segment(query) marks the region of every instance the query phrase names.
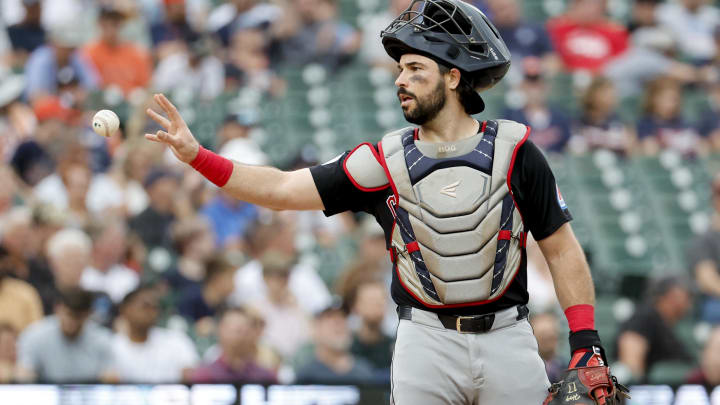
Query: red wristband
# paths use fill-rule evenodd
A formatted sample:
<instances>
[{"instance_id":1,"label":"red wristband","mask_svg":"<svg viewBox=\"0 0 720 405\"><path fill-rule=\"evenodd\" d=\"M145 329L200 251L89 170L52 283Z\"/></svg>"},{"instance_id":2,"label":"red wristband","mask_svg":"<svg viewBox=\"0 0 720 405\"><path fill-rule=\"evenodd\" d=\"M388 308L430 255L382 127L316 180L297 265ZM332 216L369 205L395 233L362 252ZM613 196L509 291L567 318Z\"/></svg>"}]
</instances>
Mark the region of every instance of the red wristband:
<instances>
[{"instance_id":1,"label":"red wristband","mask_svg":"<svg viewBox=\"0 0 720 405\"><path fill-rule=\"evenodd\" d=\"M594 306L587 304L580 304L578 305L570 306L565 311L565 315L568 321L571 332L576 332L582 330L595 330L594 319Z\"/></svg>"},{"instance_id":2,"label":"red wristband","mask_svg":"<svg viewBox=\"0 0 720 405\"><path fill-rule=\"evenodd\" d=\"M223 187L229 179L232 173L234 167L233 162L200 146L197 155L190 165L204 176L210 181L219 187Z\"/></svg>"}]
</instances>

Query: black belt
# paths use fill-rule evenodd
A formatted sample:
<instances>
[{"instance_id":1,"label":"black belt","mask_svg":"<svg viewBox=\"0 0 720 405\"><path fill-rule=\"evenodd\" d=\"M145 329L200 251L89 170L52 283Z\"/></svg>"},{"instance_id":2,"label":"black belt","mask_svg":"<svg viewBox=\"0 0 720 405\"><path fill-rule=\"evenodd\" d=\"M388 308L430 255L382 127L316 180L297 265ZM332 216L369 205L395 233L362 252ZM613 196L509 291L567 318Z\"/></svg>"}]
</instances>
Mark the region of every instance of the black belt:
<instances>
[{"instance_id":1,"label":"black belt","mask_svg":"<svg viewBox=\"0 0 720 405\"><path fill-rule=\"evenodd\" d=\"M491 314L468 316L461 316L437 314L439 320L445 328L455 330L461 333L484 333L491 329L495 319L495 313L489 313ZM403 305L397 308L399 319L412 320L412 314L411 316L412 307ZM529 311L526 305L517 305L518 315L516 319L519 320L527 318Z\"/></svg>"}]
</instances>

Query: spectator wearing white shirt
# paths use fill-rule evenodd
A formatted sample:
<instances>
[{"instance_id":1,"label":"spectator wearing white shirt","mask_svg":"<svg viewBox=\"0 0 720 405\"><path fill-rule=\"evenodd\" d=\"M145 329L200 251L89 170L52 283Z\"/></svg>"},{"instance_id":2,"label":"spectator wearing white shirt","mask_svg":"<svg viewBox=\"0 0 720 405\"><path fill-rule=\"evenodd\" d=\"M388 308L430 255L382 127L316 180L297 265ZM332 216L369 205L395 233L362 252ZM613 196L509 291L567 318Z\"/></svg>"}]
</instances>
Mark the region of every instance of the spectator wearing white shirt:
<instances>
[{"instance_id":1,"label":"spectator wearing white shirt","mask_svg":"<svg viewBox=\"0 0 720 405\"><path fill-rule=\"evenodd\" d=\"M106 293L115 303L119 303L127 293L136 288L139 282L139 277L137 273L122 263L123 257L127 250L127 238L128 234L126 225L121 220L112 220L97 226L90 232L95 242L93 246L91 264L84 269L80 282L81 286L88 290Z\"/></svg>"},{"instance_id":2,"label":"spectator wearing white shirt","mask_svg":"<svg viewBox=\"0 0 720 405\"><path fill-rule=\"evenodd\" d=\"M156 326L159 313L159 298L154 287L141 286L126 295L120 306L121 326L122 331L114 336L111 343L114 361L114 369L117 373L119 381L127 383L174 383L185 381L187 373L197 364L199 359L193 343L188 336L180 332Z\"/></svg>"},{"instance_id":3,"label":"spectator wearing white shirt","mask_svg":"<svg viewBox=\"0 0 720 405\"><path fill-rule=\"evenodd\" d=\"M254 259L236 271L234 280L235 289L230 299L231 303L238 306L243 306L251 302L267 299L267 286L263 278L263 268L259 259L266 251L275 250L286 255L292 256L296 255L295 241L297 225L291 221L292 217L274 214L272 218L265 223L261 222L256 226L248 240L251 245L250 249ZM288 289L297 299L299 306L304 310L313 314L331 303L331 296L326 286L313 267L299 262L292 267L288 281Z\"/></svg>"}]
</instances>

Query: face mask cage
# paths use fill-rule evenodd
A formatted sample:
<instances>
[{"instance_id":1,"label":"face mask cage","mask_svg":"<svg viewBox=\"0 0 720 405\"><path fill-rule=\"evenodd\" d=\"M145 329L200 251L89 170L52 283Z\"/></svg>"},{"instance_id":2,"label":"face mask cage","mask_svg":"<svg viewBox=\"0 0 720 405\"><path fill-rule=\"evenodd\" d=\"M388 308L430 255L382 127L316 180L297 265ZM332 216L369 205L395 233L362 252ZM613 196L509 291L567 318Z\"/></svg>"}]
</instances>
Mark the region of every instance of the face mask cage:
<instances>
[{"instance_id":1,"label":"face mask cage","mask_svg":"<svg viewBox=\"0 0 720 405\"><path fill-rule=\"evenodd\" d=\"M458 6L447 1L425 0L414 0L407 9L400 14L388 27L381 31L381 36L397 33L409 24L415 33L428 33L422 36L430 42L444 42L453 44L466 50L472 57L481 58L487 58L489 51L488 43L482 39L478 40L472 36L474 28L470 20ZM433 35L433 33L444 33L451 41L443 40Z\"/></svg>"}]
</instances>

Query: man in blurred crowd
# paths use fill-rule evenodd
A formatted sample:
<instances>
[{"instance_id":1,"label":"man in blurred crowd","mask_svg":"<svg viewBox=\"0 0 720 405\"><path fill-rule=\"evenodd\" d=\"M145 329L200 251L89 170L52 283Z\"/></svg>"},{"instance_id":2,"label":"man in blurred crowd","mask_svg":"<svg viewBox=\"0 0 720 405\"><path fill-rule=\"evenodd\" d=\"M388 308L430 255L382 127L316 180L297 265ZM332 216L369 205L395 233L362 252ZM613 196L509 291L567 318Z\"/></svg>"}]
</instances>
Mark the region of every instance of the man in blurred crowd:
<instances>
[{"instance_id":1,"label":"man in blurred crowd","mask_svg":"<svg viewBox=\"0 0 720 405\"><path fill-rule=\"evenodd\" d=\"M712 201L714 212L708 231L691 242L688 252L689 265L692 270L697 286L704 296L700 312L701 320L715 324L720 324L720 174L717 174L711 185Z\"/></svg>"},{"instance_id":2,"label":"man in blurred crowd","mask_svg":"<svg viewBox=\"0 0 720 405\"><path fill-rule=\"evenodd\" d=\"M547 100L549 93L548 86L541 62L538 58L530 57L523 61L523 70L524 78L520 85L520 89L524 96L524 104L519 108L506 110L503 114L503 118L525 123L532 127L532 141L544 151L558 153L563 152L571 136L571 124L568 118L561 110L549 105Z\"/></svg>"},{"instance_id":3,"label":"man in blurred crowd","mask_svg":"<svg viewBox=\"0 0 720 405\"><path fill-rule=\"evenodd\" d=\"M692 373L687 382L690 384L699 384L704 385L709 389L720 386L720 327L715 327L711 332L709 337L705 343L701 356L699 369Z\"/></svg>"},{"instance_id":4,"label":"man in blurred crowd","mask_svg":"<svg viewBox=\"0 0 720 405\"><path fill-rule=\"evenodd\" d=\"M389 292L387 290L385 282L381 280L370 280L357 285L353 302L351 303L352 313L358 317L360 324L353 333L350 351L355 357L365 359L379 374L389 375L392 357L393 339L383 333L382 326L385 316Z\"/></svg>"},{"instance_id":5,"label":"man in blurred crowd","mask_svg":"<svg viewBox=\"0 0 720 405\"><path fill-rule=\"evenodd\" d=\"M33 51L44 44L46 39L45 29L41 26L42 0L23 0L22 2L25 9L25 17L20 23L7 27L7 33L13 49L16 54L22 53L21 58L22 62Z\"/></svg>"},{"instance_id":6,"label":"man in blurred crowd","mask_svg":"<svg viewBox=\"0 0 720 405\"><path fill-rule=\"evenodd\" d=\"M211 13L208 20L209 29L215 32L221 41L223 45L228 46L234 33L239 30L252 29L256 28L264 30L269 29L269 26L280 18L282 14L282 9L278 6L269 2L260 2L256 0L230 0L219 6Z\"/></svg>"},{"instance_id":7,"label":"man in blurred crowd","mask_svg":"<svg viewBox=\"0 0 720 405\"><path fill-rule=\"evenodd\" d=\"M27 326L43 317L43 307L40 297L35 289L29 284L22 280L10 277L6 270L0 267L0 324L8 324L17 332L24 330Z\"/></svg>"},{"instance_id":8,"label":"man in blurred crowd","mask_svg":"<svg viewBox=\"0 0 720 405\"><path fill-rule=\"evenodd\" d=\"M156 247L170 248L171 244L169 229L175 219L174 210L175 196L180 184L178 176L166 169L156 168L151 171L144 180L144 185L149 197L149 206L142 212L129 220L130 227L140 238L149 251Z\"/></svg>"},{"instance_id":9,"label":"man in blurred crowd","mask_svg":"<svg viewBox=\"0 0 720 405\"><path fill-rule=\"evenodd\" d=\"M277 380L274 372L257 364L256 360L258 341L263 328L256 323L263 323L242 308L232 308L224 311L219 321L218 332L218 339L221 352L219 358L212 363L198 368L192 372L191 379L192 383L251 383L274 384Z\"/></svg>"},{"instance_id":10,"label":"man in blurred crowd","mask_svg":"<svg viewBox=\"0 0 720 405\"><path fill-rule=\"evenodd\" d=\"M49 44L37 48L30 56L25 66L25 73L27 81L26 98L31 101L43 96L57 94L59 80L70 71L76 76L79 83L85 90L91 90L97 87L97 75L93 68L81 56L77 50L84 42L82 27L75 25L65 25L52 28L49 37Z\"/></svg>"},{"instance_id":11,"label":"man in blurred crowd","mask_svg":"<svg viewBox=\"0 0 720 405\"><path fill-rule=\"evenodd\" d=\"M314 346L314 358L297 371L297 382L301 384L363 383L371 381L373 377L372 366L363 359L354 357L349 350L352 343L352 337L347 322L347 317L339 303L334 303L316 314L314 324L313 338Z\"/></svg>"},{"instance_id":12,"label":"man in blurred crowd","mask_svg":"<svg viewBox=\"0 0 720 405\"><path fill-rule=\"evenodd\" d=\"M85 268L80 281L80 285L87 290L106 293L114 303L119 303L127 293L136 288L139 282L139 276L135 271L124 265L123 260L127 250L127 242L128 234L126 225L122 220L110 219L102 223L98 223L90 228L90 235L94 241L90 266Z\"/></svg>"},{"instance_id":13,"label":"man in blurred crowd","mask_svg":"<svg viewBox=\"0 0 720 405\"><path fill-rule=\"evenodd\" d=\"M679 43L679 48L685 57L696 64L712 60L717 52L713 36L714 29L720 25L720 11L706 0L681 0L673 2L666 2L657 9L657 20L664 26L669 28Z\"/></svg>"},{"instance_id":14,"label":"man in blurred crowd","mask_svg":"<svg viewBox=\"0 0 720 405\"><path fill-rule=\"evenodd\" d=\"M123 41L119 36L126 17L121 10L107 6L100 8L99 20L100 36L98 40L85 46L84 53L94 66L100 77L100 85L104 88L112 85L117 86L128 96L133 90L147 87L151 78L152 70L150 55L144 50L129 42Z\"/></svg>"},{"instance_id":15,"label":"man in blurred crowd","mask_svg":"<svg viewBox=\"0 0 720 405\"><path fill-rule=\"evenodd\" d=\"M557 353L558 339L558 319L550 312L547 312L531 316L530 322L535 336L537 340L539 354L545 364L545 368L551 383L558 382L566 369L567 359L560 358Z\"/></svg>"},{"instance_id":16,"label":"man in blurred crowd","mask_svg":"<svg viewBox=\"0 0 720 405\"><path fill-rule=\"evenodd\" d=\"M93 382L111 377L112 357L110 343L111 332L88 320L92 309L93 297L91 293L78 288L69 288L61 291L58 302L55 307L55 314L31 325L20 336L18 343L18 366L21 380L50 383Z\"/></svg>"},{"instance_id":17,"label":"man in blurred crowd","mask_svg":"<svg viewBox=\"0 0 720 405\"><path fill-rule=\"evenodd\" d=\"M674 332L673 328L687 313L691 307L691 298L689 288L680 278L668 277L653 282L648 290L646 301L637 308L633 316L621 326L616 343L618 361L628 368L632 375L634 381L645 381L654 364L665 361L675 361L691 364L693 359L685 345Z\"/></svg>"},{"instance_id":18,"label":"man in blurred crowd","mask_svg":"<svg viewBox=\"0 0 720 405\"><path fill-rule=\"evenodd\" d=\"M169 43L176 42L192 42L198 39L199 35L187 20L185 0L163 0L165 7L165 21L154 24L151 28L151 34L154 47L169 45Z\"/></svg>"},{"instance_id":19,"label":"man in blurred crowd","mask_svg":"<svg viewBox=\"0 0 720 405\"><path fill-rule=\"evenodd\" d=\"M119 308L122 325L122 331L114 336L111 343L114 360L114 367L120 381L131 383L173 383L186 380L187 374L198 363L198 356L191 340L183 333L156 326L159 314L159 297L154 287L140 286L126 295Z\"/></svg>"},{"instance_id":20,"label":"man in blurred crowd","mask_svg":"<svg viewBox=\"0 0 720 405\"><path fill-rule=\"evenodd\" d=\"M18 335L16 331L10 324L0 321L0 384L7 384L15 381L17 376L17 349L16 347Z\"/></svg>"},{"instance_id":21,"label":"man in blurred crowd","mask_svg":"<svg viewBox=\"0 0 720 405\"><path fill-rule=\"evenodd\" d=\"M360 51L360 55L367 64L382 67L390 71L395 72L396 66L396 62L388 56L378 38L378 33L387 28L390 23L410 5L410 0L391 0L387 8L364 21L362 25L362 43Z\"/></svg>"},{"instance_id":22,"label":"man in blurred crowd","mask_svg":"<svg viewBox=\"0 0 720 405\"><path fill-rule=\"evenodd\" d=\"M223 257L215 257L210 260L205 267L205 273L201 289L192 288L181 293L181 297L178 304L178 312L188 320L194 323L202 320L206 318L212 318L222 309L233 290L233 277L236 269L235 266Z\"/></svg>"},{"instance_id":23,"label":"man in blurred crowd","mask_svg":"<svg viewBox=\"0 0 720 405\"><path fill-rule=\"evenodd\" d=\"M547 26L554 48L561 58L568 71L585 70L594 72L603 68L605 64L625 51L628 45L628 37L625 28L607 19L606 14L607 0L570 0L566 13L547 22Z\"/></svg>"}]
</instances>

